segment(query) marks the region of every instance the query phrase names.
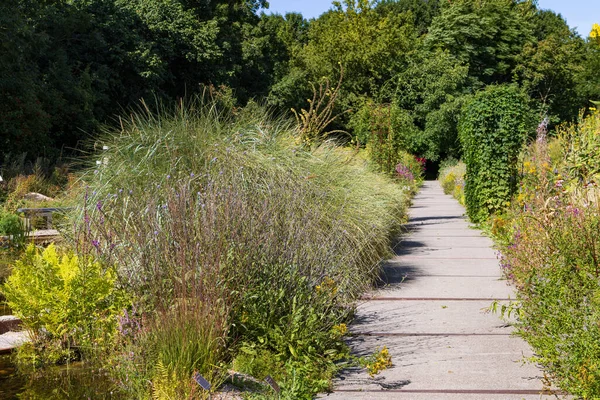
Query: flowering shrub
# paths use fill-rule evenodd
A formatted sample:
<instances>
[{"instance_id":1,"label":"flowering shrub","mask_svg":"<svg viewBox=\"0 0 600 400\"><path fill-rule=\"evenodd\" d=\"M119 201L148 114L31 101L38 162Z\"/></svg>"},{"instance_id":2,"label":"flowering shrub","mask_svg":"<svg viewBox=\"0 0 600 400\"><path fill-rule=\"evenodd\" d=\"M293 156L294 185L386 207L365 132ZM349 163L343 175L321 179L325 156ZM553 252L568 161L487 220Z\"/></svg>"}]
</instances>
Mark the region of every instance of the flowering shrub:
<instances>
[{"instance_id":1,"label":"flowering shrub","mask_svg":"<svg viewBox=\"0 0 600 400\"><path fill-rule=\"evenodd\" d=\"M457 162L456 164L445 167L439 172L439 180L445 194L451 195L459 201L463 206L465 201L464 193L465 181L466 165L462 162Z\"/></svg>"},{"instance_id":2,"label":"flowering shrub","mask_svg":"<svg viewBox=\"0 0 600 400\"><path fill-rule=\"evenodd\" d=\"M597 135L600 124L600 115L593 114L576 125L561 128L557 139L547 145L544 135L538 135L538 140L530 146L521 166L521 183L507 215L496 219L492 232L501 244L501 264L505 275L516 285L518 302L513 305L519 319L519 332L532 346L536 354L535 361L543 365L552 383L577 396L587 399L600 398L600 292L600 193L596 185L600 155L589 150L600 140ZM551 148L564 148L562 160L552 155Z\"/></svg>"},{"instance_id":3,"label":"flowering shrub","mask_svg":"<svg viewBox=\"0 0 600 400\"><path fill-rule=\"evenodd\" d=\"M400 152L399 155L401 161L395 166L396 178L398 179L404 184L411 188L412 192L416 190L418 185L424 177L426 159L422 158L418 158L406 152Z\"/></svg>"},{"instance_id":4,"label":"flowering shrub","mask_svg":"<svg viewBox=\"0 0 600 400\"><path fill-rule=\"evenodd\" d=\"M414 182L415 178L410 169L410 168L402 164L397 164L396 169L397 175L399 179L406 181L410 183Z\"/></svg>"}]
</instances>

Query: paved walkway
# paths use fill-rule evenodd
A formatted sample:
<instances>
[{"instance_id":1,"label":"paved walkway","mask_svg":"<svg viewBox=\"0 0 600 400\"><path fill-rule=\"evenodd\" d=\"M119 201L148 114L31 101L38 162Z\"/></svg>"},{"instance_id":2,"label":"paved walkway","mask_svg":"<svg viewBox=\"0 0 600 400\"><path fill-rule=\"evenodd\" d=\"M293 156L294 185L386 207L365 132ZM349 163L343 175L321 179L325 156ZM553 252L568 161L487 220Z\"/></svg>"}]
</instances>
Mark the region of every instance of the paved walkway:
<instances>
[{"instance_id":1,"label":"paved walkway","mask_svg":"<svg viewBox=\"0 0 600 400\"><path fill-rule=\"evenodd\" d=\"M335 392L321 397L329 399L409 399L415 400L454 399L458 400L549 399L556 396L541 396L543 375L534 365L522 363L523 358L532 355L528 345L518 337L510 336L513 329L496 315L485 312L495 298L504 304L512 295L510 287L502 280L497 258L491 240L470 227L464 216L464 209L451 197L443 194L438 182L425 182L410 211L409 233L397 247L397 255L384 267L387 286L374 292L370 298L358 307L357 318L350 331L357 335L350 341L354 352L361 355L371 354L379 347L387 346L392 357L393 367L371 379L363 369L347 370L335 383Z\"/></svg>"}]
</instances>

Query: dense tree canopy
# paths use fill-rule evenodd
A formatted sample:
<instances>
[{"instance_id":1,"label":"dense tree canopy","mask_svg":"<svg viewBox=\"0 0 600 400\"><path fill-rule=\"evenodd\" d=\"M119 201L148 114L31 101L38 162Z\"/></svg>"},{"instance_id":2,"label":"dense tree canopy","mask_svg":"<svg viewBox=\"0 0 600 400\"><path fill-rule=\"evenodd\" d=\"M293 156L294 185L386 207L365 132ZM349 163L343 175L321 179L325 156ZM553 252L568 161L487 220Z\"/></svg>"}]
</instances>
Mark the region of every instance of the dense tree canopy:
<instances>
[{"instance_id":1,"label":"dense tree canopy","mask_svg":"<svg viewBox=\"0 0 600 400\"><path fill-rule=\"evenodd\" d=\"M525 93L539 118L549 117L552 125L576 119L580 109L600 99L600 28L583 39L556 12L538 9L534 1L514 0L346 0L333 2L331 10L310 21L293 12L284 16L259 13L269 3L263 0L49 0L45 1L17 0L0 4L0 144L4 155L27 153L30 159L40 156L54 157L80 144L140 99L158 98L167 102L191 95L206 85L226 88L241 105L252 99L270 104L277 113L307 107L306 99L312 97L311 82L336 81L343 70L343 80L336 111L353 110L337 121L336 129L348 130L358 145L365 145L367 125L356 123L367 110L390 109L388 125L401 148L432 160L461 156L461 147L457 139L457 121L464 102L489 84L514 83Z\"/></svg>"}]
</instances>

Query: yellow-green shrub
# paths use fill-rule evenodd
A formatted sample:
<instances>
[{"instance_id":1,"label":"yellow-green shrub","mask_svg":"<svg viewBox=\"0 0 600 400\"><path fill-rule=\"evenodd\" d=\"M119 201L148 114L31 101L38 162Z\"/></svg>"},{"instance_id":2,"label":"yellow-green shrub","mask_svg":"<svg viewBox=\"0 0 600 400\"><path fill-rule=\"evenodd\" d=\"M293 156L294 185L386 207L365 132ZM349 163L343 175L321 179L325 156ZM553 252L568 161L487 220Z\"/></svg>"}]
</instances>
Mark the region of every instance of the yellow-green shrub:
<instances>
[{"instance_id":1,"label":"yellow-green shrub","mask_svg":"<svg viewBox=\"0 0 600 400\"><path fill-rule=\"evenodd\" d=\"M451 195L459 201L463 206L465 203L464 191L465 183L466 166L463 162L459 162L454 165L449 166L442 169L439 174L439 180L445 194Z\"/></svg>"},{"instance_id":2,"label":"yellow-green shrub","mask_svg":"<svg viewBox=\"0 0 600 400\"><path fill-rule=\"evenodd\" d=\"M34 352L29 354L40 362L59 362L79 357L94 350L110 347L117 331L118 319L125 304L125 298L115 286L116 275L111 267L107 267L90 257L80 257L70 252L60 252L52 245L42 251L30 244L21 258L15 263L12 273L3 287L3 293L14 314L21 319L31 338ZM24 346L24 352L33 348Z\"/></svg>"}]
</instances>

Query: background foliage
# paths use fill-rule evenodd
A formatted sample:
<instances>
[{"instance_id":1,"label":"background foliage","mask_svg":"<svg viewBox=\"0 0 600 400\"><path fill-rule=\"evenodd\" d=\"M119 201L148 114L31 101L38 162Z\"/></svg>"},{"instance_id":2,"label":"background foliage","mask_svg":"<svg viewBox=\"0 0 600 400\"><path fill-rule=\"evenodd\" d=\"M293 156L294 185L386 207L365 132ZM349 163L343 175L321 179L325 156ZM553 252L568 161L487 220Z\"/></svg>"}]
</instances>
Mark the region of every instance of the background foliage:
<instances>
[{"instance_id":1,"label":"background foliage","mask_svg":"<svg viewBox=\"0 0 600 400\"><path fill-rule=\"evenodd\" d=\"M244 0L202 2L179 0L125 1L121 0L45 1L20 0L2 3L0 17L2 51L0 58L0 141L3 153L17 156L25 152L30 162L41 156L54 160L77 149L86 149L85 143L104 123L115 124L116 116L142 99L168 101L189 97L206 86L228 86L239 106L253 99L267 102L277 113L306 108L306 99L311 96L310 82L317 84L324 78L337 83L341 64L345 73L335 111L351 110L357 114L368 102L400 108L406 126L403 150L437 163L448 157L460 158L461 149L457 134L458 116L466 98L490 84L516 83L528 93L530 105L542 118L548 115L551 129L562 121L575 121L580 108L600 95L597 70L600 51L597 36L584 39L571 30L561 16L551 11L537 9L535 3L512 0L441 2L437 0L343 0L318 18L308 21L299 14L268 15L257 11L268 4L261 0ZM348 130L362 146L366 145L364 133L351 122L351 113L335 120L329 130Z\"/></svg>"}]
</instances>

